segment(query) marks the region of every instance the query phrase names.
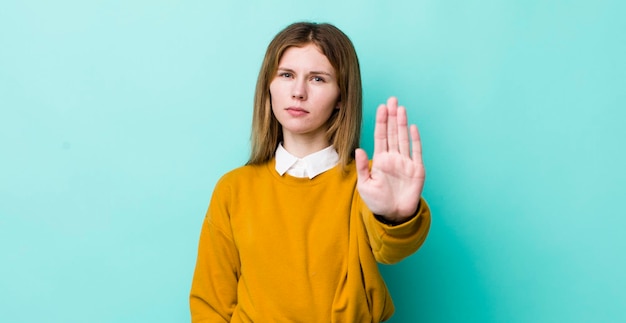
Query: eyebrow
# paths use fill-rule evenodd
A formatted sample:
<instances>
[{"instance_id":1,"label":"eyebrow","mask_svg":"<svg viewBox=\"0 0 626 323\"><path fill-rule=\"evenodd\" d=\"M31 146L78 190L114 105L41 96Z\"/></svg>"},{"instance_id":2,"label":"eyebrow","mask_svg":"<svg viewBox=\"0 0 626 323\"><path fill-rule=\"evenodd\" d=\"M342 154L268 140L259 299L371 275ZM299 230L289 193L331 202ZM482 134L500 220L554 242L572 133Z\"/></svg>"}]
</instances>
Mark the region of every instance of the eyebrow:
<instances>
[{"instance_id":1,"label":"eyebrow","mask_svg":"<svg viewBox=\"0 0 626 323\"><path fill-rule=\"evenodd\" d=\"M307 74L324 75L333 76L333 74L328 72L322 71L311 71ZM296 72L292 69L283 67L278 67L277 71L282 71L294 73Z\"/></svg>"}]
</instances>

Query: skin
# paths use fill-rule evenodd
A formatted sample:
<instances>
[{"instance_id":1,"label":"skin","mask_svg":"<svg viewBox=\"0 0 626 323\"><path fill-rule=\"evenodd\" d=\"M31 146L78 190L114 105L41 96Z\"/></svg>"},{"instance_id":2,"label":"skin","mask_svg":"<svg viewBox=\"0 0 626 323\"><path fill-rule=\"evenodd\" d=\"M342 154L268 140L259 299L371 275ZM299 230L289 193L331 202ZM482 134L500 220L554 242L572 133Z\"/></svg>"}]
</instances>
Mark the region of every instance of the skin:
<instances>
[{"instance_id":1,"label":"skin","mask_svg":"<svg viewBox=\"0 0 626 323\"><path fill-rule=\"evenodd\" d=\"M390 97L385 104L378 106L374 136L374 152L371 169L366 152L360 148L355 151L355 159L358 179L357 186L362 199L373 213L383 216L388 221L398 223L404 222L416 212L425 180L425 171L422 158L421 142L418 130L415 125L408 126L406 109L398 104L396 97ZM283 129L283 146L292 154L298 157L302 157L328 147L330 143L324 138L328 120L335 109L341 108L338 85L334 69L328 60L315 45L311 44L301 47L292 47L286 50L281 59L277 73L270 85L272 109Z\"/></svg>"}]
</instances>

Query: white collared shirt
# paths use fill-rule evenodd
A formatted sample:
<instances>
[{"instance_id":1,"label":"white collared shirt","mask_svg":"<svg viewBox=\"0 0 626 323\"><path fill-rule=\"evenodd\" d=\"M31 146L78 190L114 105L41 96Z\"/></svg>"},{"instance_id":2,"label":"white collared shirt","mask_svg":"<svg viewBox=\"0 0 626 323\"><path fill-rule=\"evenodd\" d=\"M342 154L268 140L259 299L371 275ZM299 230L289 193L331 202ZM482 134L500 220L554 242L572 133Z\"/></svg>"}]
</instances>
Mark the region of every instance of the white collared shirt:
<instances>
[{"instance_id":1,"label":"white collared shirt","mask_svg":"<svg viewBox=\"0 0 626 323\"><path fill-rule=\"evenodd\" d=\"M276 161L275 168L278 173L282 176L286 173L295 177L307 177L311 179L320 174L334 167L339 162L339 155L332 145L317 152L310 154L302 158L299 158L289 153L280 143L276 151L275 156Z\"/></svg>"}]
</instances>

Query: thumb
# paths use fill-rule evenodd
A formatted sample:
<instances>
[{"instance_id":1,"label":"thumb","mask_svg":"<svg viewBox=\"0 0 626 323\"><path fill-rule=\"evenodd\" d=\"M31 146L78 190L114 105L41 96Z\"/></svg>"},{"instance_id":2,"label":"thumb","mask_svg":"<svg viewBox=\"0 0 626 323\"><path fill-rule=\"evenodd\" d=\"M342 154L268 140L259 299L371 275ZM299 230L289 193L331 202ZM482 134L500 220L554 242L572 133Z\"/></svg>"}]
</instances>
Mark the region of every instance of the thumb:
<instances>
[{"instance_id":1,"label":"thumb","mask_svg":"<svg viewBox=\"0 0 626 323\"><path fill-rule=\"evenodd\" d=\"M355 152L355 156L356 168L358 180L360 182L367 180L370 176L369 165L369 161L366 153L362 148L357 148Z\"/></svg>"}]
</instances>

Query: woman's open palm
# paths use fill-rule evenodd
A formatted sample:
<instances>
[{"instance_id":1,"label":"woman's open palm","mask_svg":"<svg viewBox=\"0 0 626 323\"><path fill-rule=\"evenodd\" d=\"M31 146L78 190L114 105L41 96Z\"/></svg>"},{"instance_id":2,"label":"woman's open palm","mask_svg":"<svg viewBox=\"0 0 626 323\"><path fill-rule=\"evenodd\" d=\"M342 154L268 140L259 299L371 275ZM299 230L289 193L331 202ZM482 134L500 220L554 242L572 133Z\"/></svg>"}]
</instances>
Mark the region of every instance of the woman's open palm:
<instances>
[{"instance_id":1,"label":"woman's open palm","mask_svg":"<svg viewBox=\"0 0 626 323\"><path fill-rule=\"evenodd\" d=\"M425 171L422 158L421 143L418 128L414 125L408 126L406 108L399 106L396 97L390 97L386 104L381 104L378 108L376 116L376 124L374 132L374 152L371 169L366 152L360 148L356 150L355 156L358 179L357 187L361 197L372 212L382 216L387 220L393 222L401 222L416 212L425 180Z\"/></svg>"}]
</instances>

